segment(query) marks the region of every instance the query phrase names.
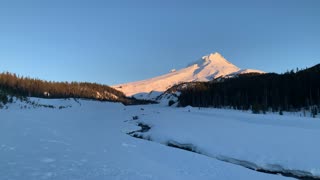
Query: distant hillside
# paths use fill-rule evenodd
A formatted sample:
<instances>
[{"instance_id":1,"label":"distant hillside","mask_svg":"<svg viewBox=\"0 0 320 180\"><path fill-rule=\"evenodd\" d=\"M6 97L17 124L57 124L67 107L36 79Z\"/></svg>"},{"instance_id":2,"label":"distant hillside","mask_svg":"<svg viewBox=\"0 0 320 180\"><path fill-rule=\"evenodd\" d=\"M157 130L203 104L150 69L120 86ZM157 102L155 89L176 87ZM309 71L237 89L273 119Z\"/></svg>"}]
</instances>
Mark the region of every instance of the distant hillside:
<instances>
[{"instance_id":1,"label":"distant hillside","mask_svg":"<svg viewBox=\"0 0 320 180\"><path fill-rule=\"evenodd\" d=\"M145 101L137 100L133 98L128 98L121 92L110 87L106 85L102 85L94 83L78 82L51 82L32 78L20 77L14 74L7 72L5 73L0 73L0 102L6 103L10 100L7 96L26 97L53 98L80 98L97 100L104 101L121 102L126 105L133 104L138 104L149 103L149 101Z\"/></svg>"},{"instance_id":2,"label":"distant hillside","mask_svg":"<svg viewBox=\"0 0 320 180\"><path fill-rule=\"evenodd\" d=\"M320 102L320 64L307 69L294 72L293 70L289 72L282 74L269 73L265 74L242 74L233 78L218 79L214 81L198 83L181 89L181 93L179 100L181 106L187 106L187 105L203 107L231 107L235 109L247 110L252 109L257 112L270 110L275 111L288 111L301 110L301 108L311 109L315 113L319 112Z\"/></svg>"}]
</instances>

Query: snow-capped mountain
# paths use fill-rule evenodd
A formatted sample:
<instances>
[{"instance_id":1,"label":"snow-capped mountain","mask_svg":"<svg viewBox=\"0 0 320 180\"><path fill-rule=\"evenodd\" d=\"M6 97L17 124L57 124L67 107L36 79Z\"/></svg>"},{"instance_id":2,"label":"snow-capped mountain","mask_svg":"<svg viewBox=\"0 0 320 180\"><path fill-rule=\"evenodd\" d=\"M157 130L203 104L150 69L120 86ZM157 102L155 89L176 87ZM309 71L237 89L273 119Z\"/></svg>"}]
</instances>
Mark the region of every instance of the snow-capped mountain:
<instances>
[{"instance_id":1,"label":"snow-capped mountain","mask_svg":"<svg viewBox=\"0 0 320 180\"><path fill-rule=\"evenodd\" d=\"M220 54L216 52L209 55L203 57L197 61L190 64L185 68L178 70L172 70L170 73L149 79L140 81L123 84L116 85L112 86L118 90L122 91L125 95L139 97L138 95L147 94L151 92L156 96L165 91L169 88L176 84L184 82L207 81L213 80L213 79L224 76L255 72L256 73L265 73L262 71L250 69L241 69L234 65L228 61Z\"/></svg>"}]
</instances>

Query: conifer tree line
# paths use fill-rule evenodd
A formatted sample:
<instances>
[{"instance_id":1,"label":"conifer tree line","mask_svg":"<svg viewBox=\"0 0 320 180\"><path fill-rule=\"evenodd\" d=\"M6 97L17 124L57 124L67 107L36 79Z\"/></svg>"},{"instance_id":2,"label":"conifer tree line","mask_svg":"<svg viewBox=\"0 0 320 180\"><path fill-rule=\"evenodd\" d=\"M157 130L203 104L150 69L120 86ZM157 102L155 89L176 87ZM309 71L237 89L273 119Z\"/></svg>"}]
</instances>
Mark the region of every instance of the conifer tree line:
<instances>
[{"instance_id":1,"label":"conifer tree line","mask_svg":"<svg viewBox=\"0 0 320 180\"><path fill-rule=\"evenodd\" d=\"M53 98L79 98L99 100L104 101L108 101L121 102L126 104L147 103L138 100L126 97L123 93L112 88L106 85L101 85L96 83L76 82L57 82L45 81L33 78L20 77L12 73L6 72L4 73L0 73L0 101L5 103L10 100L7 96L26 97Z\"/></svg>"},{"instance_id":2,"label":"conifer tree line","mask_svg":"<svg viewBox=\"0 0 320 180\"><path fill-rule=\"evenodd\" d=\"M179 102L181 106L185 106L189 105L197 107L214 107L218 108L225 107L231 107L235 109L246 110L252 109L252 110L257 112L262 111L293 111L300 110L303 108L309 109L315 113L319 112L320 102L320 64L319 64L311 68L294 72L293 70L289 72L282 74L269 73L265 74L242 74L235 78L228 78L218 81L217 80L210 82L200 82L183 89L179 98Z\"/></svg>"}]
</instances>

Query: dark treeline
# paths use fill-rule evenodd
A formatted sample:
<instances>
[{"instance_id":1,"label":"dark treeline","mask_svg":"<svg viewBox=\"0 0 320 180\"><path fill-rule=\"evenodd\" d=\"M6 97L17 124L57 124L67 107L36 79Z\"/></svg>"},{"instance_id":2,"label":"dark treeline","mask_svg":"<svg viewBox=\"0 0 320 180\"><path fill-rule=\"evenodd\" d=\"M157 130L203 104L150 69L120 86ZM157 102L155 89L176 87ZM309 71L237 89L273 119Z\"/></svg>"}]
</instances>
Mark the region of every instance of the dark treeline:
<instances>
[{"instance_id":1,"label":"dark treeline","mask_svg":"<svg viewBox=\"0 0 320 180\"><path fill-rule=\"evenodd\" d=\"M251 109L256 112L269 110L276 111L292 111L299 110L302 108L316 108L316 111L320 106L320 64L311 68L294 72L293 70L283 74L267 73L269 74L244 74L234 78L228 78L218 81L198 83L183 89L179 101L181 106L185 106L189 105L199 107L217 107L217 108L229 106L235 109L247 110Z\"/></svg>"},{"instance_id":2,"label":"dark treeline","mask_svg":"<svg viewBox=\"0 0 320 180\"><path fill-rule=\"evenodd\" d=\"M9 73L0 73L0 101L5 103L9 99L8 95L12 96L21 97L29 97L52 98L78 98L91 99L105 101L121 102L125 104L132 104L147 103L135 99L127 98L123 93L112 88L108 86L94 83L62 82L50 82L32 78L20 77L15 74Z\"/></svg>"}]
</instances>

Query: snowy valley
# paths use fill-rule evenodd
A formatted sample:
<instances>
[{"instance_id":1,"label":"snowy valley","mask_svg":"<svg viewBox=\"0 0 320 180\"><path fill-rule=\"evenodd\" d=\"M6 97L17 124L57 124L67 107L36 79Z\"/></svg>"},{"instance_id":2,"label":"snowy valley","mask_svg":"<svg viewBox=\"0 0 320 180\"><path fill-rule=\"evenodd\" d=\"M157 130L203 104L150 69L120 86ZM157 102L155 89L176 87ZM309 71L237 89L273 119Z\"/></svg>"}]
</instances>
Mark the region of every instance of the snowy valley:
<instances>
[{"instance_id":1,"label":"snowy valley","mask_svg":"<svg viewBox=\"0 0 320 180\"><path fill-rule=\"evenodd\" d=\"M79 100L49 100L33 98L32 101L42 104L46 104L56 107L60 106L69 107L63 109L39 107L34 107L19 101L9 105L7 110L1 110L0 135L0 173L1 179L60 179L64 180L77 179L227 179L287 179L283 176L257 172L234 164L222 161L218 158L227 157L255 163L261 168L299 170L315 176L319 175L319 170L317 154L320 150L312 144L319 135L320 123L312 119L304 119L290 116L286 117L274 116L254 115L243 112L236 112L225 110L188 108L171 108L159 105L126 106L116 103ZM128 133L139 130L138 123L146 123L151 126L150 131L142 134L154 142L144 140L131 137ZM185 144L193 144L202 155L162 145L170 141ZM283 130L288 131L285 136L280 134ZM133 116L138 116L134 121Z\"/></svg>"},{"instance_id":2,"label":"snowy valley","mask_svg":"<svg viewBox=\"0 0 320 180\"><path fill-rule=\"evenodd\" d=\"M104 0L23 0L18 1L0 1L0 155L0 180L295 180L320 180L320 90L320 0L222 1L207 0L201 1L171 0L167 1L133 0L112 1Z\"/></svg>"},{"instance_id":3,"label":"snowy valley","mask_svg":"<svg viewBox=\"0 0 320 180\"><path fill-rule=\"evenodd\" d=\"M169 74L148 80L116 86L118 90L123 90L123 93L105 85L82 83L54 83L38 80L20 78L11 73L2 74L0 97L0 179L7 180L31 180L46 179L63 180L142 179L184 179L260 179L292 179L315 180L320 178L320 160L318 156L320 149L316 142L320 135L320 125L317 102L318 87L311 84L312 89L307 88L306 98L307 106L298 106L292 111L282 111L286 104L274 102L279 111L273 109L272 98L273 94L256 94L252 97L264 97L260 103L269 102L269 110L260 106L255 107L254 102L244 101L236 106L208 106L207 101L220 103L221 95L208 98L202 98L213 93L206 88L220 88L214 83L230 88L247 78L253 78L256 86L272 77L273 81L279 79L307 77L303 83L314 82L320 69L320 65L304 70L283 75L269 74L255 70L242 70L225 60L220 54L216 53L205 57L182 70L174 71ZM155 100L161 103L155 104L151 101L137 100L133 98L127 98L124 94ZM285 94L284 103L294 103L296 99ZM108 95L104 97L91 96L101 92ZM33 88L35 81L40 85L38 89ZM27 97L27 92L38 97ZM108 94L118 94L117 98ZM256 87L246 86L249 90ZM202 84L209 80L209 84ZM242 97L237 95L235 99Z\"/></svg>"}]
</instances>

